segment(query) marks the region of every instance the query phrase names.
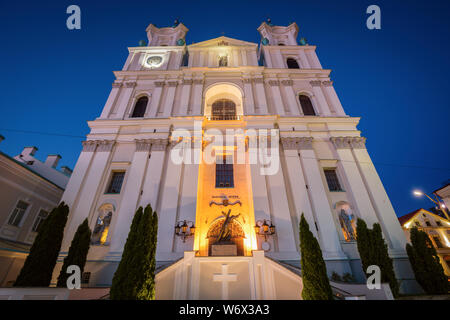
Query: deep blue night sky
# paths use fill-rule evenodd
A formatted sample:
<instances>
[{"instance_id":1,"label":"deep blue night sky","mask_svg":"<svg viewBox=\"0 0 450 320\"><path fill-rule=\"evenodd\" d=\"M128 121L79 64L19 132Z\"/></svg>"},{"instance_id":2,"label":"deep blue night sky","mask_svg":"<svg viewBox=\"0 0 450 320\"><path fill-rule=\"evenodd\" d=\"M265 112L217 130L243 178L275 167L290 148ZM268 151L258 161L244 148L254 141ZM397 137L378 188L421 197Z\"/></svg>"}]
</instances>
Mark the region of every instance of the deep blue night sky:
<instances>
[{"instance_id":1,"label":"deep blue night sky","mask_svg":"<svg viewBox=\"0 0 450 320\"><path fill-rule=\"evenodd\" d=\"M60 0L50 4L43 1L2 1L0 5L1 74L0 79L0 133L7 138L0 145L0 150L10 155L18 155L24 146L34 145L40 148L36 156L43 161L48 153L59 153L63 157L59 164L74 167L81 148L81 142L88 131L87 120L92 120L99 116L114 79L112 71L121 69L127 56L127 46L137 46L139 40L146 39L145 29L150 22L159 26L171 26L177 16L190 30L186 38L188 44L214 38L222 35L258 43L260 39L256 28L269 16L274 24L286 25L295 20L300 28L300 36L306 37L311 45L315 45L323 67L332 69L331 76L347 115L362 117L359 128L367 139L367 146L396 211L399 216L421 207L430 208L431 202L414 198L411 193L415 187L431 193L450 177L449 120L450 64L449 60L450 38L450 1L351 0L339 1L320 0L272 1L257 1L251 0L229 1L100 1ZM66 8L73 3L79 5L82 13L81 30L70 31L66 27ZM366 8L372 4L380 5L382 17L382 29L370 31L366 27ZM19 132L15 130L60 134L53 135Z\"/></svg>"}]
</instances>

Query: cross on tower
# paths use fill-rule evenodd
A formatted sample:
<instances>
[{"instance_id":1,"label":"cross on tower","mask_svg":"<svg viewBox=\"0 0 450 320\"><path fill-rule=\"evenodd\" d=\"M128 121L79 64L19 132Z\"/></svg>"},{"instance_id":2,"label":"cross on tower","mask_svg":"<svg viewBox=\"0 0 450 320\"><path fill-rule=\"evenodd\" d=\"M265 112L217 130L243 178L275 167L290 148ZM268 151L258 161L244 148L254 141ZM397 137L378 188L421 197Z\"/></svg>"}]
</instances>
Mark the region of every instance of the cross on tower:
<instances>
[{"instance_id":1,"label":"cross on tower","mask_svg":"<svg viewBox=\"0 0 450 320\"><path fill-rule=\"evenodd\" d=\"M213 281L216 282L222 282L222 300L228 300L228 283L231 282L236 282L237 280L237 274L233 273L234 274L228 273L228 267L230 267L226 264L222 264L222 273L218 274L218 273L213 274Z\"/></svg>"}]
</instances>

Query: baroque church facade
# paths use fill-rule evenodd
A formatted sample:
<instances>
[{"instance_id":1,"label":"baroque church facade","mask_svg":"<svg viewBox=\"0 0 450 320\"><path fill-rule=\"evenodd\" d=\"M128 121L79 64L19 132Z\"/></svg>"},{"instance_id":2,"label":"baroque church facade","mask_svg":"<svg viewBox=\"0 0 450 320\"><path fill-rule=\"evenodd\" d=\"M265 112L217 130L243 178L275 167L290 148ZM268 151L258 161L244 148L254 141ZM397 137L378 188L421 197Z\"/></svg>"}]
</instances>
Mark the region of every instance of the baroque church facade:
<instances>
[{"instance_id":1,"label":"baroque church facade","mask_svg":"<svg viewBox=\"0 0 450 320\"><path fill-rule=\"evenodd\" d=\"M322 68L314 46L297 39L299 30L296 22L286 26L275 26L268 21L259 25L260 45L223 36L186 46L187 28L180 22L171 27L159 28L151 24L147 27L148 44L129 48L129 54L122 71L116 71L110 94L99 117L88 123L90 130L62 199L71 209L55 274L56 278L77 227L87 218L94 234L83 277L87 286L109 286L122 254L133 216L138 207L150 204L159 216L157 256L156 297L162 299L298 299L301 290L299 235L299 221L303 213L321 247L328 273L351 274L360 281L365 280L356 245L356 220L359 216L369 225L380 223L403 290L407 291L413 278L405 250L406 240L391 204L365 146L365 139L357 128L360 119L346 114L334 89L329 70ZM233 132L223 143L211 143L211 132ZM268 160L252 148L252 140L256 148L267 144L272 159ZM215 163L204 161L204 153L209 149L214 156ZM182 158L193 161L177 161L175 154L182 154ZM277 164L272 171L270 160ZM241 154L243 161L235 161Z\"/></svg>"}]
</instances>

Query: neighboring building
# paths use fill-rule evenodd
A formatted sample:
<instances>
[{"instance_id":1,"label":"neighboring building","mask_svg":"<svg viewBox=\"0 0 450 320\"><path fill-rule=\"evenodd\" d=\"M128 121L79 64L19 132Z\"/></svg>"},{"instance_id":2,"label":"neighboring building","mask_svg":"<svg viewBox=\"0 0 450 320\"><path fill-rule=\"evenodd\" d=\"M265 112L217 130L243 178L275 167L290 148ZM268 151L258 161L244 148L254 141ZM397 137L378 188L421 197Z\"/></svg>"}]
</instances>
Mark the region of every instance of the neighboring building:
<instances>
[{"instance_id":1,"label":"neighboring building","mask_svg":"<svg viewBox=\"0 0 450 320\"><path fill-rule=\"evenodd\" d=\"M450 183L448 180L444 185L444 186L434 191L433 193L439 197L442 198L444 204L445 204L447 211L450 207Z\"/></svg>"},{"instance_id":2,"label":"neighboring building","mask_svg":"<svg viewBox=\"0 0 450 320\"><path fill-rule=\"evenodd\" d=\"M403 291L413 291L415 282L405 250L406 241L396 215L357 128L360 119L346 114L335 91L329 69L323 69L316 54L316 47L305 43L304 39L297 43L298 27L295 22L286 27L264 23L260 24L261 45L222 36L186 46L185 36L188 30L181 22L172 27L158 28L151 24L147 29L148 46L132 47L122 70L114 72L116 79L100 116L87 124L91 129L63 197L71 209L59 260L54 272L55 281L76 229L87 217L93 234L84 280L91 286L109 286L122 254L133 216L138 206L152 205L159 215L157 258L157 298L197 299L244 298L299 298L301 278L285 266L298 270L300 258L298 225L303 212L321 246L328 272L351 273L361 281L365 280L356 245L356 217L363 218L369 226L380 222ZM210 144L210 138L217 133L225 133L227 129L236 129L227 144ZM193 236L181 236L183 229L174 227L185 222L196 227ZM270 143L272 157L254 151L253 145L263 146ZM185 160L194 154L194 161L181 163L175 158L183 147ZM265 222L275 228L272 235L260 235ZM211 149L216 152L211 162L204 159ZM228 229L228 246L223 246L224 233ZM273 136L267 137L260 130L272 130ZM232 161L240 156L242 150L245 162ZM204 162L196 163L195 156L202 156ZM198 150L189 153L191 145ZM261 134L258 141L253 134Z\"/></svg>"},{"instance_id":3,"label":"neighboring building","mask_svg":"<svg viewBox=\"0 0 450 320\"><path fill-rule=\"evenodd\" d=\"M410 229L414 226L428 234L437 252L446 275L450 277L450 221L441 216L421 208L417 210L398 218L408 240L410 242Z\"/></svg>"},{"instance_id":4,"label":"neighboring building","mask_svg":"<svg viewBox=\"0 0 450 320\"><path fill-rule=\"evenodd\" d=\"M51 209L58 205L70 176L70 169L64 167L62 172L56 169L57 162L62 157L49 155L44 164L33 157L37 147L26 147L19 156L13 157L0 152L0 245L0 286L11 286L15 280L22 266L42 222L48 215ZM4 138L0 136L0 142Z\"/></svg>"}]
</instances>

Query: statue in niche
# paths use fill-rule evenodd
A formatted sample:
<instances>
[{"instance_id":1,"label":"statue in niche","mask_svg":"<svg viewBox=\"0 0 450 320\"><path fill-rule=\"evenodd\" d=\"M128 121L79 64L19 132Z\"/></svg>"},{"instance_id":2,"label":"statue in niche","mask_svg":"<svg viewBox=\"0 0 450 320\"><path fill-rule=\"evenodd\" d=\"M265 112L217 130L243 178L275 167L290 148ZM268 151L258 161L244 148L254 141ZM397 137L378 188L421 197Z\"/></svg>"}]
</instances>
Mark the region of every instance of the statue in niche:
<instances>
[{"instance_id":1,"label":"statue in niche","mask_svg":"<svg viewBox=\"0 0 450 320\"><path fill-rule=\"evenodd\" d=\"M240 212L238 215L229 215L231 214L231 210L230 208L226 214L222 210L222 213L225 217L225 219L220 230L217 240L217 243L220 243L229 242L231 238L232 233L231 226L232 221L240 216Z\"/></svg>"},{"instance_id":2,"label":"statue in niche","mask_svg":"<svg viewBox=\"0 0 450 320\"><path fill-rule=\"evenodd\" d=\"M92 244L104 244L106 241L108 235L109 227L111 222L112 216L112 212L110 211L107 212L103 211L98 215L97 221L92 234Z\"/></svg>"},{"instance_id":3,"label":"statue in niche","mask_svg":"<svg viewBox=\"0 0 450 320\"><path fill-rule=\"evenodd\" d=\"M228 64L228 58L225 54L224 56L220 56L219 59L219 67L226 67Z\"/></svg>"},{"instance_id":4,"label":"statue in niche","mask_svg":"<svg viewBox=\"0 0 450 320\"><path fill-rule=\"evenodd\" d=\"M356 238L356 232L354 227L352 223L354 218L354 215L350 214L352 215L347 214L345 210L341 209L339 216L340 226L341 224L341 229L343 230L344 236L347 241L354 241Z\"/></svg>"}]
</instances>

